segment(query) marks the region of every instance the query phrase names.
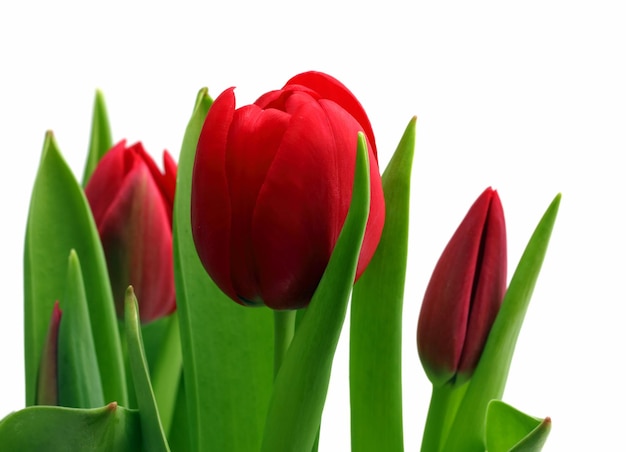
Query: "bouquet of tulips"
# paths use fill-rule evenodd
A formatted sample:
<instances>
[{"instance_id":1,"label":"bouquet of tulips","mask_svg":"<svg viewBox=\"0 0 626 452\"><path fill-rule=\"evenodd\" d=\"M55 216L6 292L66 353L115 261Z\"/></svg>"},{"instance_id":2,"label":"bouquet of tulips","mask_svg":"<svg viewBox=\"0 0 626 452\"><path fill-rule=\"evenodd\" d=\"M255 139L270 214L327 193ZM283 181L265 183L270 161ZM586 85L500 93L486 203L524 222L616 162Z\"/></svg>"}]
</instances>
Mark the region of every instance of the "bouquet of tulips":
<instances>
[{"instance_id":1,"label":"bouquet of tulips","mask_svg":"<svg viewBox=\"0 0 626 452\"><path fill-rule=\"evenodd\" d=\"M236 108L234 89L227 89L213 101L206 88L199 91L182 143L178 163L165 151L161 169L139 143L113 142L102 92L96 92L89 150L81 183L68 167L51 132L47 133L32 193L25 238L24 273L25 407L0 420L0 442L5 450L316 452L334 354L346 315L350 315L349 348L352 451L403 451L401 367L401 327L409 232L409 199L416 119L411 118L394 154L381 177L373 128L359 101L341 82L322 72L307 72L295 76L280 89L263 94L253 104ZM550 430L551 419L530 417L501 400L516 342L549 241L561 196L557 195L540 220L508 284L505 220L498 193L488 187L470 208L435 265L417 322L417 353L433 390L422 442L422 451L476 451L541 450Z\"/></svg>"}]
</instances>

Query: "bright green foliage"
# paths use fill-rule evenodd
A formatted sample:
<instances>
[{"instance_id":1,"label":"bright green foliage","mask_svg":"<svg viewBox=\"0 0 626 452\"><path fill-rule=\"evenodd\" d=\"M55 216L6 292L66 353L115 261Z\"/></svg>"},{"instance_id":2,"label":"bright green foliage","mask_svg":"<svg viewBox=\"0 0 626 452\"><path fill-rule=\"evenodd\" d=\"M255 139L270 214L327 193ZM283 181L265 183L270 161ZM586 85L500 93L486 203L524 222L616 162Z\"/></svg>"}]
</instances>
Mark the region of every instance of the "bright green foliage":
<instances>
[{"instance_id":1,"label":"bright green foliage","mask_svg":"<svg viewBox=\"0 0 626 452\"><path fill-rule=\"evenodd\" d=\"M88 154L86 159L82 184L84 188L100 160L113 145L112 135L111 131L105 102L103 93L97 89L95 96L93 109L90 142Z\"/></svg>"},{"instance_id":2,"label":"bright green foliage","mask_svg":"<svg viewBox=\"0 0 626 452\"><path fill-rule=\"evenodd\" d=\"M350 335L350 398L351 404L352 450L356 452L375 451L403 451L401 364L402 314L408 243L410 180L415 140L416 117L410 121L394 154L383 175L383 188L385 199L385 224L379 245L368 267L354 287L351 306Z\"/></svg>"},{"instance_id":3,"label":"bright green foliage","mask_svg":"<svg viewBox=\"0 0 626 452\"><path fill-rule=\"evenodd\" d=\"M40 163L32 193L27 224L24 255L24 319L26 383L26 404L31 406L35 402L36 383L41 354L54 302L61 299L66 290L67 259L73 248L81 258L81 269L104 395L105 402L115 401L124 405L128 402L118 327L104 255L90 209L82 190L60 153L51 132L47 133Z\"/></svg>"},{"instance_id":4,"label":"bright green foliage","mask_svg":"<svg viewBox=\"0 0 626 452\"><path fill-rule=\"evenodd\" d=\"M59 406L82 408L96 408L105 405L101 379L99 371L89 315L84 284L79 259L76 253L73 249L69 256L65 292L60 301L60 307L63 314L59 328L58 349L58 376Z\"/></svg>"},{"instance_id":5,"label":"bright green foliage","mask_svg":"<svg viewBox=\"0 0 626 452\"><path fill-rule=\"evenodd\" d=\"M169 447L162 428L148 370L141 333L137 302L133 289L129 287L126 292L125 301L125 329L129 363L140 415L140 422L146 450L157 452L161 451L169 452Z\"/></svg>"},{"instance_id":6,"label":"bright green foliage","mask_svg":"<svg viewBox=\"0 0 626 452\"><path fill-rule=\"evenodd\" d=\"M103 407L91 409L81 409L62 407L39 406L29 407L9 415L0 422L0 436L2 443L2 450L13 451L31 451L64 452L71 450L87 452L134 452L142 450L142 441L139 415L136 410L128 410L113 402Z\"/></svg>"},{"instance_id":7,"label":"bright green foliage","mask_svg":"<svg viewBox=\"0 0 626 452\"><path fill-rule=\"evenodd\" d=\"M486 423L486 444L488 452L537 452L541 450L551 429L551 418L539 419L527 415L501 401L495 400L488 404Z\"/></svg>"}]
</instances>

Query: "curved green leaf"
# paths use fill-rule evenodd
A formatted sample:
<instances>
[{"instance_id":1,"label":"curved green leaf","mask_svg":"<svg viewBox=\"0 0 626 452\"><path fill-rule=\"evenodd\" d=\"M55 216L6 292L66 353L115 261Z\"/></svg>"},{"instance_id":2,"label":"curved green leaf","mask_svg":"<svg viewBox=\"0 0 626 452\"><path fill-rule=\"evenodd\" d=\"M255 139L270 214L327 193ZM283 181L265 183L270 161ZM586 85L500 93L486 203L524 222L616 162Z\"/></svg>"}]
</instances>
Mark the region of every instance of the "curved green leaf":
<instances>
[{"instance_id":1,"label":"curved green leaf","mask_svg":"<svg viewBox=\"0 0 626 452\"><path fill-rule=\"evenodd\" d=\"M26 233L24 257L24 322L26 382L26 405L32 405L35 400L37 374L42 350L54 302L63 296L66 281L67 259L71 249L75 249L80 258L94 339L105 399L127 405L127 394L118 327L104 255L91 212L83 192L60 153L51 132L47 132L41 159L31 197Z\"/></svg>"},{"instance_id":2,"label":"curved green leaf","mask_svg":"<svg viewBox=\"0 0 626 452\"><path fill-rule=\"evenodd\" d=\"M542 450L551 428L551 418L540 419L529 416L499 400L493 400L488 405L486 421L486 444L488 452L507 452L511 451L522 452L538 452Z\"/></svg>"},{"instance_id":3,"label":"curved green leaf","mask_svg":"<svg viewBox=\"0 0 626 452\"><path fill-rule=\"evenodd\" d=\"M533 290L543 262L562 196L558 194L551 203L538 224L520 260L507 290L500 310L488 337L483 353L459 408L444 449L448 451L485 451L484 425L488 402L494 399L500 399L503 393L515 346Z\"/></svg>"},{"instance_id":4,"label":"curved green leaf","mask_svg":"<svg viewBox=\"0 0 626 452\"><path fill-rule=\"evenodd\" d=\"M124 408L113 402L101 408L83 409L62 407L40 406L29 407L10 414L0 421L0 440L3 450L12 451L31 451L64 452L71 450L78 450L84 452L134 452L142 450L142 440L138 412Z\"/></svg>"},{"instance_id":5,"label":"curved green leaf","mask_svg":"<svg viewBox=\"0 0 626 452\"><path fill-rule=\"evenodd\" d=\"M58 379L59 405L68 407L83 408L94 408L105 405L101 379L99 372L91 325L80 263L76 253L73 249L70 253L67 269L66 288L64 295L60 300L59 305L63 313L59 328L58 347Z\"/></svg>"},{"instance_id":6,"label":"curved green leaf","mask_svg":"<svg viewBox=\"0 0 626 452\"><path fill-rule=\"evenodd\" d=\"M126 292L125 301L125 328L129 362L140 415L141 428L145 444L146 450L157 452L162 451L168 452L169 448L162 427L151 383L141 335L137 302L133 289L129 287Z\"/></svg>"},{"instance_id":7,"label":"curved green leaf","mask_svg":"<svg viewBox=\"0 0 626 452\"><path fill-rule=\"evenodd\" d=\"M111 131L105 102L103 93L97 89L95 96L93 109L91 130L90 143L83 176L82 183L84 188L100 160L113 145L112 135Z\"/></svg>"},{"instance_id":8,"label":"curved green leaf","mask_svg":"<svg viewBox=\"0 0 626 452\"><path fill-rule=\"evenodd\" d=\"M183 358L183 376L188 409L188 427L193 451L212 451L246 452L259 450L265 417L273 381L273 318L270 309L243 307L226 297L217 287L206 273L197 255L191 232L190 216L191 178L197 142L205 118L212 101L205 87L199 92L194 110L185 133L180 155L174 212L174 263L177 301Z\"/></svg>"},{"instance_id":9,"label":"curved green leaf","mask_svg":"<svg viewBox=\"0 0 626 452\"><path fill-rule=\"evenodd\" d=\"M363 134L359 132L353 194L349 211L331 258L318 287L299 325L277 375L268 412L261 451L266 452L295 452L310 451L315 443L327 392L333 358L343 324L352 287L370 205L369 166L366 141Z\"/></svg>"},{"instance_id":10,"label":"curved green leaf","mask_svg":"<svg viewBox=\"0 0 626 452\"><path fill-rule=\"evenodd\" d=\"M407 256L409 216L410 182L415 140L416 117L410 121L392 158L383 175L386 217L381 240L368 267L354 287L351 306L350 333L350 394L352 439L352 450L356 452L375 451L403 451L402 399L401 370L402 313Z\"/></svg>"}]
</instances>

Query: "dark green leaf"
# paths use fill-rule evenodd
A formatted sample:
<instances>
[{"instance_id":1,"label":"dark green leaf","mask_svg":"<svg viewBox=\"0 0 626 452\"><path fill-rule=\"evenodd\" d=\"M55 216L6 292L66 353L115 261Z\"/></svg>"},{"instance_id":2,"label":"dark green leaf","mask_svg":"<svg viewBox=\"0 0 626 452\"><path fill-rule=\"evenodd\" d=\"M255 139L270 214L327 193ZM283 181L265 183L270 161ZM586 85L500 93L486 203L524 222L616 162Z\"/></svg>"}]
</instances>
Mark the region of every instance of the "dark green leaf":
<instances>
[{"instance_id":1,"label":"dark green leaf","mask_svg":"<svg viewBox=\"0 0 626 452\"><path fill-rule=\"evenodd\" d=\"M401 369L402 312L407 255L409 216L410 182L415 140L415 130L416 118L412 118L383 176L386 215L383 233L375 254L367 269L355 285L352 297L350 327L350 391L352 442L352 450L356 452L375 451L400 451L404 449L403 442Z\"/></svg>"}]
</instances>

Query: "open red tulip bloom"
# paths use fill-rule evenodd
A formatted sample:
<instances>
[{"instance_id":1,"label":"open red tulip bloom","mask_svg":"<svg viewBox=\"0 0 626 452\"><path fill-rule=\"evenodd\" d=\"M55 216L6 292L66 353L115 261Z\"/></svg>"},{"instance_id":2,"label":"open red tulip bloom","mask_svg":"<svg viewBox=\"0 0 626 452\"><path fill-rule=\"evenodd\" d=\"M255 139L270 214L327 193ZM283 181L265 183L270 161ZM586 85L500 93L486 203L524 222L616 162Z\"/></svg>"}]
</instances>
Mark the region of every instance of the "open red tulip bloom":
<instances>
[{"instance_id":1,"label":"open red tulip bloom","mask_svg":"<svg viewBox=\"0 0 626 452\"><path fill-rule=\"evenodd\" d=\"M417 342L420 359L429 378L436 386L451 381L461 381L471 375L479 360L487 337L500 307L506 288L507 257L506 248L506 234L503 210L497 192L489 188L483 192L470 209L443 252L435 268L425 293L417 327Z\"/></svg>"},{"instance_id":2,"label":"open red tulip bloom","mask_svg":"<svg viewBox=\"0 0 626 452\"><path fill-rule=\"evenodd\" d=\"M254 104L235 109L234 89L227 89L217 98L208 113L199 139L192 180L191 219L194 239L199 256L206 270L223 292L239 303L249 305L264 304L275 309L294 309L308 305L326 267L347 214L351 198L358 132L362 130L367 137L371 170L371 208L357 270L357 277L363 272L375 251L384 224L384 202L374 137L370 123L361 105L348 89L334 78L320 72L308 72L292 77L282 89L265 93Z\"/></svg>"},{"instance_id":3,"label":"open red tulip bloom","mask_svg":"<svg viewBox=\"0 0 626 452\"><path fill-rule=\"evenodd\" d=\"M146 323L171 313L175 308L175 299L172 250L172 215L176 176L176 165L168 153L164 152L164 173L162 173L140 143L127 147L125 141L121 141L104 155L96 168L85 189L104 248L118 316L123 319L124 295L128 286L132 285L138 298L141 322Z\"/></svg>"}]
</instances>

